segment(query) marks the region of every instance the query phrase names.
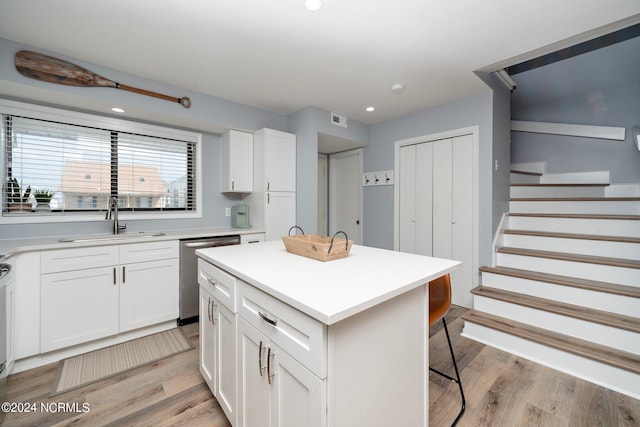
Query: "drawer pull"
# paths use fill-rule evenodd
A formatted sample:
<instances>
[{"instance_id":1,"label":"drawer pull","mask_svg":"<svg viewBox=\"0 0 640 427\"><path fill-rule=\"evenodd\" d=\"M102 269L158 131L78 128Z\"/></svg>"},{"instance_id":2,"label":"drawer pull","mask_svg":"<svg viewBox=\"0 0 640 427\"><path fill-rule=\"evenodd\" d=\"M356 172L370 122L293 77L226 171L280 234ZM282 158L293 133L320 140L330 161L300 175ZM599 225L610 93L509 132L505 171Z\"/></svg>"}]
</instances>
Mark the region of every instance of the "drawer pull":
<instances>
[{"instance_id":1,"label":"drawer pull","mask_svg":"<svg viewBox=\"0 0 640 427\"><path fill-rule=\"evenodd\" d=\"M258 311L259 316L265 321L274 326L277 326L278 319L271 319L269 318L267 313L259 312Z\"/></svg>"}]
</instances>

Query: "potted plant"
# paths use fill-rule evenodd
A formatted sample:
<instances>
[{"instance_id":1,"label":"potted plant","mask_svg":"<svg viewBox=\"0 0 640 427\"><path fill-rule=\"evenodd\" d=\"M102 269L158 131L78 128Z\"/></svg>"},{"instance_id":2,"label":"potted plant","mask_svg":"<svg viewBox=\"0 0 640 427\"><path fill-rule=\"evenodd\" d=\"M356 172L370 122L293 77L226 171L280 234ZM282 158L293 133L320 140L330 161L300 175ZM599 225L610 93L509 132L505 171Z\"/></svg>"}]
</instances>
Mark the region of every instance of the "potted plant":
<instances>
[{"instance_id":1,"label":"potted plant","mask_svg":"<svg viewBox=\"0 0 640 427\"><path fill-rule=\"evenodd\" d=\"M36 210L48 210L50 201L54 194L54 193L48 190L37 190L34 192L34 196L37 203Z\"/></svg>"},{"instance_id":2,"label":"potted plant","mask_svg":"<svg viewBox=\"0 0 640 427\"><path fill-rule=\"evenodd\" d=\"M31 211L31 205L29 204L27 205L27 201L31 194L31 188L29 185L23 194L21 191L20 186L16 178L9 178L7 185L6 193L9 211L16 212Z\"/></svg>"}]
</instances>

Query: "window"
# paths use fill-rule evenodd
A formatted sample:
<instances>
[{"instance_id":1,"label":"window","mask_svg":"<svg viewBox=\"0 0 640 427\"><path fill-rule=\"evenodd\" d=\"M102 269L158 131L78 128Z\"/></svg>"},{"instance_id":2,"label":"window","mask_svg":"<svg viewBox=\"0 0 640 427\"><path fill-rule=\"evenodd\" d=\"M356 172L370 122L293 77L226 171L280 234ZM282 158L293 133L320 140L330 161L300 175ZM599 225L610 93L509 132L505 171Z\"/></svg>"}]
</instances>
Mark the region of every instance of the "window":
<instances>
[{"instance_id":1,"label":"window","mask_svg":"<svg viewBox=\"0 0 640 427\"><path fill-rule=\"evenodd\" d=\"M27 217L72 217L89 216L91 212L106 210L110 199L117 197L119 209L125 213L158 215L193 214L199 212L197 176L200 134L75 113L57 116L53 114L36 114L29 116L22 111L12 111L5 109L2 113L1 147L2 151L2 218Z\"/></svg>"}]
</instances>

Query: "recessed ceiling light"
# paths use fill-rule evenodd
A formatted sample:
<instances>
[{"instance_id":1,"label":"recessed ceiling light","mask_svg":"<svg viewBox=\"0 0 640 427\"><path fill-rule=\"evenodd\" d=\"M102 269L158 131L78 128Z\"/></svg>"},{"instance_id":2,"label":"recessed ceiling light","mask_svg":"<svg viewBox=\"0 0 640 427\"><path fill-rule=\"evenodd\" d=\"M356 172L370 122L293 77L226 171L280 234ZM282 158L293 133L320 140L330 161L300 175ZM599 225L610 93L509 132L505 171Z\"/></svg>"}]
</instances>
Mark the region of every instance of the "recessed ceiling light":
<instances>
[{"instance_id":1,"label":"recessed ceiling light","mask_svg":"<svg viewBox=\"0 0 640 427\"><path fill-rule=\"evenodd\" d=\"M111 108L112 111L118 113L123 113L126 111L123 109L118 107L115 107Z\"/></svg>"},{"instance_id":2,"label":"recessed ceiling light","mask_svg":"<svg viewBox=\"0 0 640 427\"><path fill-rule=\"evenodd\" d=\"M309 11L315 12L316 11L320 10L322 6L322 4L320 0L306 0L305 4L305 8Z\"/></svg>"},{"instance_id":3,"label":"recessed ceiling light","mask_svg":"<svg viewBox=\"0 0 640 427\"><path fill-rule=\"evenodd\" d=\"M368 112L372 112L375 111L375 107L371 106L368 107L367 106L365 110Z\"/></svg>"}]
</instances>

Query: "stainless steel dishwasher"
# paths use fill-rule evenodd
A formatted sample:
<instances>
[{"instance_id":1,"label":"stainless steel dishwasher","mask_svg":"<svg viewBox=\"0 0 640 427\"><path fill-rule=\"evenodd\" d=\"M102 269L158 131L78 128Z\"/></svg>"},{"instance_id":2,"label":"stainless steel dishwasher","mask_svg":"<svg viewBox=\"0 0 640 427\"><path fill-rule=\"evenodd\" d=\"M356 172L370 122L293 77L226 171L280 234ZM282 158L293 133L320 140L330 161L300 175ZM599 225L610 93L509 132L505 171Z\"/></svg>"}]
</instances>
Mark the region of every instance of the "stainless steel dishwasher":
<instances>
[{"instance_id":1,"label":"stainless steel dishwasher","mask_svg":"<svg viewBox=\"0 0 640 427\"><path fill-rule=\"evenodd\" d=\"M241 244L240 235L229 235L226 236L186 239L180 241L180 268L179 291L179 315L178 324L182 325L198 321L199 305L199 292L196 249L198 249Z\"/></svg>"}]
</instances>

